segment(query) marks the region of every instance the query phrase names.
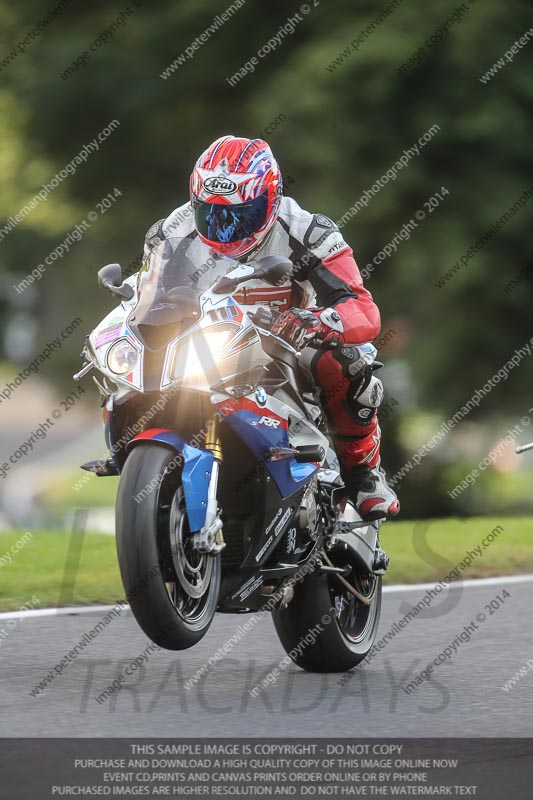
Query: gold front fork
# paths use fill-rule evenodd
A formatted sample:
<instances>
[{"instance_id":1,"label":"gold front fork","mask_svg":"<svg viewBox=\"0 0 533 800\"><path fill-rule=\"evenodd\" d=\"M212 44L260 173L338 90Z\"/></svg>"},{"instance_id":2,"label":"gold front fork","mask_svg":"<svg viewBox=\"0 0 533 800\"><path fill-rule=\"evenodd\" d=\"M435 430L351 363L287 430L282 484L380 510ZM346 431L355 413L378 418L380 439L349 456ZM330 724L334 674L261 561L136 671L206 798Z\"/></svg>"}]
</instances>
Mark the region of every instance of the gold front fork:
<instances>
[{"instance_id":1,"label":"gold front fork","mask_svg":"<svg viewBox=\"0 0 533 800\"><path fill-rule=\"evenodd\" d=\"M211 451L216 459L221 463L223 459L221 441L218 432L218 421L217 417L214 417L208 422L206 430L205 448Z\"/></svg>"},{"instance_id":2,"label":"gold front fork","mask_svg":"<svg viewBox=\"0 0 533 800\"><path fill-rule=\"evenodd\" d=\"M223 459L221 441L218 432L218 428L219 420L215 415L207 424L205 440L205 449L210 451L214 454L214 459L208 497L208 508L209 524L213 524L219 513L217 498L217 492L219 471L220 465ZM225 544L221 527L219 527L215 534L215 542L219 553L225 546Z\"/></svg>"}]
</instances>

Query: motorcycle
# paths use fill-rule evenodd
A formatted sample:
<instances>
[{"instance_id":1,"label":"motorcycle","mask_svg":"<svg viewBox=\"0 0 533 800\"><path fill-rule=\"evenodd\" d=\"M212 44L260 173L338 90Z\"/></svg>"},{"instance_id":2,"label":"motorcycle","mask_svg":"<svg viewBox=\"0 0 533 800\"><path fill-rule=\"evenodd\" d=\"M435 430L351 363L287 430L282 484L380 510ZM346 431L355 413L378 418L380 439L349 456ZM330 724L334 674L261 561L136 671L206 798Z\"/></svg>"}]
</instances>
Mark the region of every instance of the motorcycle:
<instances>
[{"instance_id":1,"label":"motorcycle","mask_svg":"<svg viewBox=\"0 0 533 800\"><path fill-rule=\"evenodd\" d=\"M195 646L207 632L216 613L271 612L278 637L293 662L303 669L320 672L347 671L365 658L376 636L380 616L382 579L389 560L379 544L380 521L364 523L345 495L309 368L312 347L299 352L269 330L274 317L268 306L241 306L233 296L238 288L255 279L277 286L294 267L288 259L267 257L254 266L214 257L205 245L195 241L195 256L183 250L184 241L170 237L153 246L138 275L122 280L120 264L107 265L98 272L99 283L121 301L86 338L82 355L85 362L75 381L92 371L101 395L110 457L82 465L99 476L120 474L116 505L116 545L121 578L133 615L147 636L164 649L180 650ZM368 363L375 364L376 349L369 344L363 347Z\"/></svg>"}]
</instances>

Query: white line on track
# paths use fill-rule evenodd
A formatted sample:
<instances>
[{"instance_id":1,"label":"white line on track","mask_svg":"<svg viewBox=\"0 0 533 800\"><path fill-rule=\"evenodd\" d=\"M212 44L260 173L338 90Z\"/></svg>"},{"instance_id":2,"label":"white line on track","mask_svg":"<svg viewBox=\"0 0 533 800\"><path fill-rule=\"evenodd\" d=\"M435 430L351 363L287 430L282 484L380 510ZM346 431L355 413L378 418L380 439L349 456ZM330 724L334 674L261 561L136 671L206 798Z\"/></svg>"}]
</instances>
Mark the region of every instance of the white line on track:
<instances>
[{"instance_id":1,"label":"white line on track","mask_svg":"<svg viewBox=\"0 0 533 800\"><path fill-rule=\"evenodd\" d=\"M104 614L114 608L120 608L124 611L129 611L129 605L120 606L118 605L104 605L82 606L77 606L61 608L49 608L25 610L10 612L4 612L0 613L0 619L28 618L35 617L77 615L91 613L97 613Z\"/></svg>"},{"instance_id":2,"label":"white line on track","mask_svg":"<svg viewBox=\"0 0 533 800\"><path fill-rule=\"evenodd\" d=\"M124 612L129 611L129 606L125 605L121 607L117 605L76 606L63 608L49 608L7 612L0 613L0 620L5 619L26 618L50 616L75 615L94 613L104 614L114 608L121 608ZM533 582L533 573L523 575L503 576L480 579L469 579L452 583L444 586L444 589L475 588L483 588L494 585L528 583ZM395 593L433 589L438 584L434 583L420 583L418 584L407 584L384 586L383 593Z\"/></svg>"},{"instance_id":3,"label":"white line on track","mask_svg":"<svg viewBox=\"0 0 533 800\"><path fill-rule=\"evenodd\" d=\"M444 585L443 589L476 588L483 588L491 585L528 583L533 581L533 574L525 574L523 575L499 576L480 579L468 579L461 581L455 581L449 584ZM433 589L442 582L438 581L434 583L407 584L384 586L383 589L384 594L388 592L392 593Z\"/></svg>"}]
</instances>

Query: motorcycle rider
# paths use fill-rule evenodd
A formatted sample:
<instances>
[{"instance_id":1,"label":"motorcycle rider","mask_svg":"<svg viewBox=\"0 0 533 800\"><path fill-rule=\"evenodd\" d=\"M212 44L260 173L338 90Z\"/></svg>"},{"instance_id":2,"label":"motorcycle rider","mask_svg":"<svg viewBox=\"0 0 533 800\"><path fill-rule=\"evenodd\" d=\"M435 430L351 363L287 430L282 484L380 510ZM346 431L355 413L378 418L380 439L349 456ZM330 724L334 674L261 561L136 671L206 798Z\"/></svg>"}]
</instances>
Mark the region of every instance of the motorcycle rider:
<instances>
[{"instance_id":1,"label":"motorcycle rider","mask_svg":"<svg viewBox=\"0 0 533 800\"><path fill-rule=\"evenodd\" d=\"M252 264L266 255L286 256L295 264L293 273L275 287L260 281L250 281L233 296L241 304L266 304L281 312L271 330L299 350L312 341L322 342L312 362L313 374L321 391L321 400L348 493L363 519L370 520L397 515L400 507L395 493L388 485L380 463L380 432L377 411L383 397L382 384L365 360L358 346L373 340L380 331L380 314L370 293L364 286L351 249L332 220L325 216L304 211L294 199L283 195L280 169L268 144L263 140L225 135L213 142L197 160L190 181L190 201L150 227L146 237L146 249L170 234L192 241L198 238L216 254Z\"/></svg>"}]
</instances>

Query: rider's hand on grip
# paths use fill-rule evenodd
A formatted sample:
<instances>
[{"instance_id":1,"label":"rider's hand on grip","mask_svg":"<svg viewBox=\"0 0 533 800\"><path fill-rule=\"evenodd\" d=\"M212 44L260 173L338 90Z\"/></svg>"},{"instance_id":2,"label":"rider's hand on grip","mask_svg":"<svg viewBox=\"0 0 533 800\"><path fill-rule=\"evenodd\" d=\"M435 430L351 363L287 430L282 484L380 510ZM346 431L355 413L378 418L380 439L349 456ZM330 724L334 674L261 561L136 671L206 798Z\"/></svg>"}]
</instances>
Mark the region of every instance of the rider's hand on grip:
<instances>
[{"instance_id":1,"label":"rider's hand on grip","mask_svg":"<svg viewBox=\"0 0 533 800\"><path fill-rule=\"evenodd\" d=\"M289 343L297 349L301 350L312 341L317 339L322 340L323 326L321 322L315 314L307 309L291 308L280 314L272 326L272 333L279 336Z\"/></svg>"}]
</instances>

